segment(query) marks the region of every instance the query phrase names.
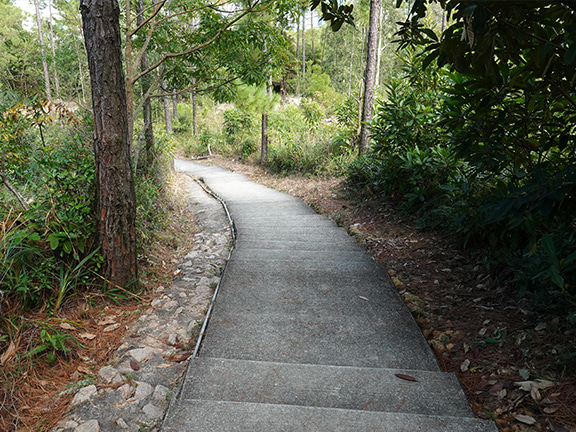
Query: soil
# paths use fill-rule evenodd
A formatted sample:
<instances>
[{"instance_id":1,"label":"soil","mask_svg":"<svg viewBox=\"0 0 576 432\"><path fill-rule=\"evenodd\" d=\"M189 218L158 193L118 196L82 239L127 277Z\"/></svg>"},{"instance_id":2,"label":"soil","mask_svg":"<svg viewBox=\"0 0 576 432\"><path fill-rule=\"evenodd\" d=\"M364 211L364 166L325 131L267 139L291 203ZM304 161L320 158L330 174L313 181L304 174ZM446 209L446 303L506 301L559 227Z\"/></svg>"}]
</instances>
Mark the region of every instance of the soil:
<instances>
[{"instance_id":1,"label":"soil","mask_svg":"<svg viewBox=\"0 0 576 432\"><path fill-rule=\"evenodd\" d=\"M420 231L413 222L399 215L392 203L352 191L341 178L327 178L271 175L259 166L214 157L206 162L244 173L257 182L301 198L319 213L326 215L348 230L384 265L433 349L443 370L457 373L477 417L494 419L502 432L532 431L576 432L576 359L559 361L561 353L576 353L576 331L558 326L558 320L540 320L482 265L483 252L457 250L448 239L440 234ZM21 332L11 337L15 343L13 349L0 344L3 377L0 381L0 430L46 431L53 427L66 411L74 383L90 380L98 369L106 364L122 339L125 327L139 316L141 300L151 300L146 294L132 300L81 292L66 302L56 316L46 311L12 318L26 324ZM185 209L177 178L173 185L174 194L165 230L156 234L156 240L140 257L140 271L144 287L151 288L168 282L176 266L187 252L187 247L196 229ZM65 342L70 348L66 355L58 354L51 365L45 356L25 360L16 353L28 351L30 344L47 325L59 333L72 335L79 343ZM111 317L120 325L116 330L104 332L102 317ZM2 320L11 314L5 309ZM81 336L87 334L96 335L92 339Z\"/></svg>"}]
</instances>

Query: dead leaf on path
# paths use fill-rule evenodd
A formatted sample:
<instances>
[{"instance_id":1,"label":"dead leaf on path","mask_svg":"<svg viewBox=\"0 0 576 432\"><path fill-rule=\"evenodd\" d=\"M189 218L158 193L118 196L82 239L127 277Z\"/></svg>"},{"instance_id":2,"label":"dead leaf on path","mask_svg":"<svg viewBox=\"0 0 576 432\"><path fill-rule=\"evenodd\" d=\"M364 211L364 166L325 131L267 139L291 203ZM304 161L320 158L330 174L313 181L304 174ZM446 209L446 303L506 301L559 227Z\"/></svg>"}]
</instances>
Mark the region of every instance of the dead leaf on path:
<instances>
[{"instance_id":1,"label":"dead leaf on path","mask_svg":"<svg viewBox=\"0 0 576 432\"><path fill-rule=\"evenodd\" d=\"M412 382L416 382L419 381L415 378L409 375L401 374L395 374L395 376L404 380L410 381Z\"/></svg>"},{"instance_id":2,"label":"dead leaf on path","mask_svg":"<svg viewBox=\"0 0 576 432\"><path fill-rule=\"evenodd\" d=\"M514 418L518 421L525 424L532 425L536 423L536 421L533 417L526 415L522 414L519 414L514 416Z\"/></svg>"},{"instance_id":3,"label":"dead leaf on path","mask_svg":"<svg viewBox=\"0 0 576 432\"><path fill-rule=\"evenodd\" d=\"M103 320L98 322L97 325L102 326L104 326L117 323L116 322L116 317L114 316L108 316Z\"/></svg>"},{"instance_id":4,"label":"dead leaf on path","mask_svg":"<svg viewBox=\"0 0 576 432\"><path fill-rule=\"evenodd\" d=\"M542 410L547 414L552 414L556 412L559 408L560 407L546 407Z\"/></svg>"},{"instance_id":5,"label":"dead leaf on path","mask_svg":"<svg viewBox=\"0 0 576 432\"><path fill-rule=\"evenodd\" d=\"M131 360L130 362L130 366L133 370L137 371L140 370L140 366L139 365L135 360Z\"/></svg>"},{"instance_id":6,"label":"dead leaf on path","mask_svg":"<svg viewBox=\"0 0 576 432\"><path fill-rule=\"evenodd\" d=\"M460 366L460 370L463 372L467 371L469 369L470 363L471 363L469 359L465 359Z\"/></svg>"},{"instance_id":7,"label":"dead leaf on path","mask_svg":"<svg viewBox=\"0 0 576 432\"><path fill-rule=\"evenodd\" d=\"M91 340L95 339L97 336L95 334L89 333L86 332L79 335L79 337L86 339Z\"/></svg>"},{"instance_id":8,"label":"dead leaf on path","mask_svg":"<svg viewBox=\"0 0 576 432\"><path fill-rule=\"evenodd\" d=\"M520 389L531 393L532 388L535 388L539 390L544 390L548 388L552 387L556 384L554 382L547 380L540 379L533 381L520 381L515 383L515 385L520 387Z\"/></svg>"},{"instance_id":9,"label":"dead leaf on path","mask_svg":"<svg viewBox=\"0 0 576 432\"><path fill-rule=\"evenodd\" d=\"M82 366L78 366L77 371L82 373L85 374L91 374L92 372L91 370L87 368Z\"/></svg>"},{"instance_id":10,"label":"dead leaf on path","mask_svg":"<svg viewBox=\"0 0 576 432\"><path fill-rule=\"evenodd\" d=\"M62 323L58 325L60 326L59 327L66 330L74 330L74 327L68 323Z\"/></svg>"},{"instance_id":11,"label":"dead leaf on path","mask_svg":"<svg viewBox=\"0 0 576 432\"><path fill-rule=\"evenodd\" d=\"M0 356L0 366L2 366L13 357L17 350L17 347L13 340L11 341L8 347L4 353Z\"/></svg>"}]
</instances>

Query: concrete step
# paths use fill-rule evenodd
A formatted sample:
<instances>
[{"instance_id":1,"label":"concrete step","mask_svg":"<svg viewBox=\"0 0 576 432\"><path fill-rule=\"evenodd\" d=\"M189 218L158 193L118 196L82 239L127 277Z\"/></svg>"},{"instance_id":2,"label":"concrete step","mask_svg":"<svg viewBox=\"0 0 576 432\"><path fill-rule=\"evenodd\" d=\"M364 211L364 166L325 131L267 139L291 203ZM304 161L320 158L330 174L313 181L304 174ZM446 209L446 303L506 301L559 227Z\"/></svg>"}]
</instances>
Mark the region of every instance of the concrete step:
<instances>
[{"instance_id":1,"label":"concrete step","mask_svg":"<svg viewBox=\"0 0 576 432\"><path fill-rule=\"evenodd\" d=\"M258 311L247 312L233 309L223 310L217 300L199 352L201 357L208 357L275 362L382 368L439 370L436 360L428 344L411 317L402 311L388 316L376 317L371 321L352 315L346 316L315 313L292 315L282 315L278 313L262 313Z\"/></svg>"},{"instance_id":2,"label":"concrete step","mask_svg":"<svg viewBox=\"0 0 576 432\"><path fill-rule=\"evenodd\" d=\"M189 399L291 405L373 411L435 415L442 413L457 417L472 417L473 413L455 375L448 373L417 370L404 370L377 368L364 368L248 361L204 357L191 360L179 399L184 401ZM406 381L396 374L411 376L418 381Z\"/></svg>"},{"instance_id":3,"label":"concrete step","mask_svg":"<svg viewBox=\"0 0 576 432\"><path fill-rule=\"evenodd\" d=\"M229 432L380 432L499 432L494 423L469 417L433 416L410 414L296 406L218 401L187 400L174 404L162 427L162 432L204 432L208 431Z\"/></svg>"}]
</instances>

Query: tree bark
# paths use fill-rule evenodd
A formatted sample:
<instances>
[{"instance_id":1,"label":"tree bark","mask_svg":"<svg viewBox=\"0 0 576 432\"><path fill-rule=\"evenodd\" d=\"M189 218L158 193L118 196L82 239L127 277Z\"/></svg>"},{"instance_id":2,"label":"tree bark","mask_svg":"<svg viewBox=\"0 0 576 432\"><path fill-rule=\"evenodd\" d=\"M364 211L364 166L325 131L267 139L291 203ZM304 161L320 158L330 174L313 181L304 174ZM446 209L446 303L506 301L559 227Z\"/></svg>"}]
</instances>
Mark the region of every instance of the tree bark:
<instances>
[{"instance_id":1,"label":"tree bark","mask_svg":"<svg viewBox=\"0 0 576 432\"><path fill-rule=\"evenodd\" d=\"M305 33L306 29L305 18L305 9L303 9L302 28L302 81L304 80L306 71L306 58L305 39Z\"/></svg>"},{"instance_id":2,"label":"tree bark","mask_svg":"<svg viewBox=\"0 0 576 432\"><path fill-rule=\"evenodd\" d=\"M137 262L135 229L136 211L136 200L130 154L126 97L124 75L122 66L121 42L119 22L119 8L117 0L80 0L84 34L91 82L93 111L94 119L94 148L96 167L97 210L96 215L98 236L104 261L102 270L108 286L133 287L137 286Z\"/></svg>"},{"instance_id":3,"label":"tree bark","mask_svg":"<svg viewBox=\"0 0 576 432\"><path fill-rule=\"evenodd\" d=\"M40 44L42 61L43 70L45 82L46 91L46 95L48 99L52 98L51 92L50 79L47 60L45 51L45 47L42 26L41 17L38 0L34 0L34 2L36 13L36 19Z\"/></svg>"},{"instance_id":4,"label":"tree bark","mask_svg":"<svg viewBox=\"0 0 576 432\"><path fill-rule=\"evenodd\" d=\"M373 109L373 102L375 86L375 74L377 58L377 54L379 27L379 13L381 6L381 0L370 0L370 18L369 23L366 67L364 75L364 92L361 125L360 135L359 152L362 153L369 148L370 142L370 132L369 125L372 119Z\"/></svg>"},{"instance_id":5,"label":"tree bark","mask_svg":"<svg viewBox=\"0 0 576 432\"><path fill-rule=\"evenodd\" d=\"M194 87L192 91L192 98L193 118L193 136L197 136L197 102L196 85L195 87L196 82L195 78L192 78L192 83Z\"/></svg>"},{"instance_id":6,"label":"tree bark","mask_svg":"<svg viewBox=\"0 0 576 432\"><path fill-rule=\"evenodd\" d=\"M48 1L49 13L49 18L50 40L51 48L54 73L54 79L56 95L57 98L60 98L60 92L58 75L57 70L56 57L55 50L54 35L52 22L53 18L52 13L52 4L51 0Z\"/></svg>"},{"instance_id":7,"label":"tree bark","mask_svg":"<svg viewBox=\"0 0 576 432\"><path fill-rule=\"evenodd\" d=\"M172 134L173 132L172 123L171 102L168 94L167 93L167 84L166 80L163 80L162 85L162 94L163 92L162 98L164 107L165 127L167 133Z\"/></svg>"},{"instance_id":8,"label":"tree bark","mask_svg":"<svg viewBox=\"0 0 576 432\"><path fill-rule=\"evenodd\" d=\"M151 78L150 74L146 74L141 79L141 83L142 97L144 102L143 107L144 151L143 165L144 171L149 173L154 164L155 155L154 150L154 141L152 112L151 99L149 96L151 85ZM144 6L143 0L139 0L138 2L136 22L139 27L142 24L144 20L143 16ZM140 70L145 73L149 68L148 57L146 50L143 50L140 62Z\"/></svg>"},{"instance_id":9,"label":"tree bark","mask_svg":"<svg viewBox=\"0 0 576 432\"><path fill-rule=\"evenodd\" d=\"M265 111L262 115L261 140L261 150L260 165L264 165L267 157L268 143L268 119L267 114Z\"/></svg>"}]
</instances>

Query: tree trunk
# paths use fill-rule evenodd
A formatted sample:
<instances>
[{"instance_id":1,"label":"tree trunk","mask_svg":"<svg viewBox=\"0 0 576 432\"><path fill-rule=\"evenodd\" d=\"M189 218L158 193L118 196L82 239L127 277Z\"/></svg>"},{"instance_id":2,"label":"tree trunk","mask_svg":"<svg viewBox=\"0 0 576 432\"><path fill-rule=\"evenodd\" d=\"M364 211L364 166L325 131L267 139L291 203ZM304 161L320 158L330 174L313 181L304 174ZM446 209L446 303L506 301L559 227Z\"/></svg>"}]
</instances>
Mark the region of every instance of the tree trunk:
<instances>
[{"instance_id":1,"label":"tree trunk","mask_svg":"<svg viewBox=\"0 0 576 432\"><path fill-rule=\"evenodd\" d=\"M268 119L267 114L265 111L262 115L261 141L261 151L260 164L264 166L266 159L267 155L268 143Z\"/></svg>"},{"instance_id":2,"label":"tree trunk","mask_svg":"<svg viewBox=\"0 0 576 432\"><path fill-rule=\"evenodd\" d=\"M154 141L152 112L151 99L149 96L151 85L151 78L150 74L146 74L141 79L141 83L142 97L144 102L143 107L144 150L145 149L143 161L144 161L143 165L144 171L149 173L155 162ZM143 15L144 7L143 0L139 0L138 3L136 22L139 27L144 22ZM140 68L142 72L146 72L149 66L147 53L145 50L142 54L140 64Z\"/></svg>"},{"instance_id":3,"label":"tree trunk","mask_svg":"<svg viewBox=\"0 0 576 432\"><path fill-rule=\"evenodd\" d=\"M313 12L311 9L310 14L310 25L311 23L310 29L312 30L311 33L311 58L314 63L315 63L314 58L315 47L314 42L314 37L313 30L314 26L313 17Z\"/></svg>"},{"instance_id":4,"label":"tree trunk","mask_svg":"<svg viewBox=\"0 0 576 432\"><path fill-rule=\"evenodd\" d=\"M176 89L173 89L173 94L171 98L172 100L172 116L173 120L177 120L178 118L178 99L179 97L177 93L176 94Z\"/></svg>"},{"instance_id":5,"label":"tree trunk","mask_svg":"<svg viewBox=\"0 0 576 432\"><path fill-rule=\"evenodd\" d=\"M49 19L50 39L52 55L54 74L54 79L56 95L57 98L60 98L59 80L58 77L56 59L54 37L52 22L53 17L52 16L52 4L51 0L48 1L49 11Z\"/></svg>"},{"instance_id":6,"label":"tree trunk","mask_svg":"<svg viewBox=\"0 0 576 432\"><path fill-rule=\"evenodd\" d=\"M42 26L41 17L38 0L34 0L34 2L36 13L36 19L40 44L42 61L46 91L46 95L48 99L52 99L51 93L50 80L47 60L45 50L44 38L43 33Z\"/></svg>"},{"instance_id":7,"label":"tree trunk","mask_svg":"<svg viewBox=\"0 0 576 432\"><path fill-rule=\"evenodd\" d=\"M135 231L136 209L136 200L128 136L128 125L125 83L122 65L121 42L119 22L119 8L117 0L81 0L81 13L91 82L94 123L94 148L96 167L97 209L96 207L97 231L104 261L102 270L108 287L135 287L137 283L137 260Z\"/></svg>"},{"instance_id":8,"label":"tree trunk","mask_svg":"<svg viewBox=\"0 0 576 432\"><path fill-rule=\"evenodd\" d=\"M192 98L193 118L193 136L197 136L197 101L196 92L196 88L194 85L194 88L192 92ZM192 78L192 82L195 86L196 82L195 78Z\"/></svg>"},{"instance_id":9,"label":"tree trunk","mask_svg":"<svg viewBox=\"0 0 576 432\"><path fill-rule=\"evenodd\" d=\"M306 58L305 39L305 32L306 28L305 21L305 9L303 9L302 28L302 81L304 81L306 70Z\"/></svg>"},{"instance_id":10,"label":"tree trunk","mask_svg":"<svg viewBox=\"0 0 576 432\"><path fill-rule=\"evenodd\" d=\"M359 152L362 153L369 148L370 142L370 132L369 127L372 119L373 107L373 102L375 86L375 73L376 67L379 26L379 13L381 6L381 0L371 0L370 5L370 15L368 35L367 54L367 59L364 77L364 93L360 135Z\"/></svg>"},{"instance_id":11,"label":"tree trunk","mask_svg":"<svg viewBox=\"0 0 576 432\"><path fill-rule=\"evenodd\" d=\"M378 36L377 59L376 65L375 80L375 87L379 87L380 77L381 58L382 48L382 32L381 30L383 26L383 21L384 17L383 8L381 8L379 15L379 28L380 30Z\"/></svg>"},{"instance_id":12,"label":"tree trunk","mask_svg":"<svg viewBox=\"0 0 576 432\"><path fill-rule=\"evenodd\" d=\"M172 117L170 103L170 99L167 93L167 84L166 80L163 80L162 85L162 91L163 95L162 97L164 108L164 112L166 132L170 134L174 133L173 132L172 123Z\"/></svg>"}]
</instances>

